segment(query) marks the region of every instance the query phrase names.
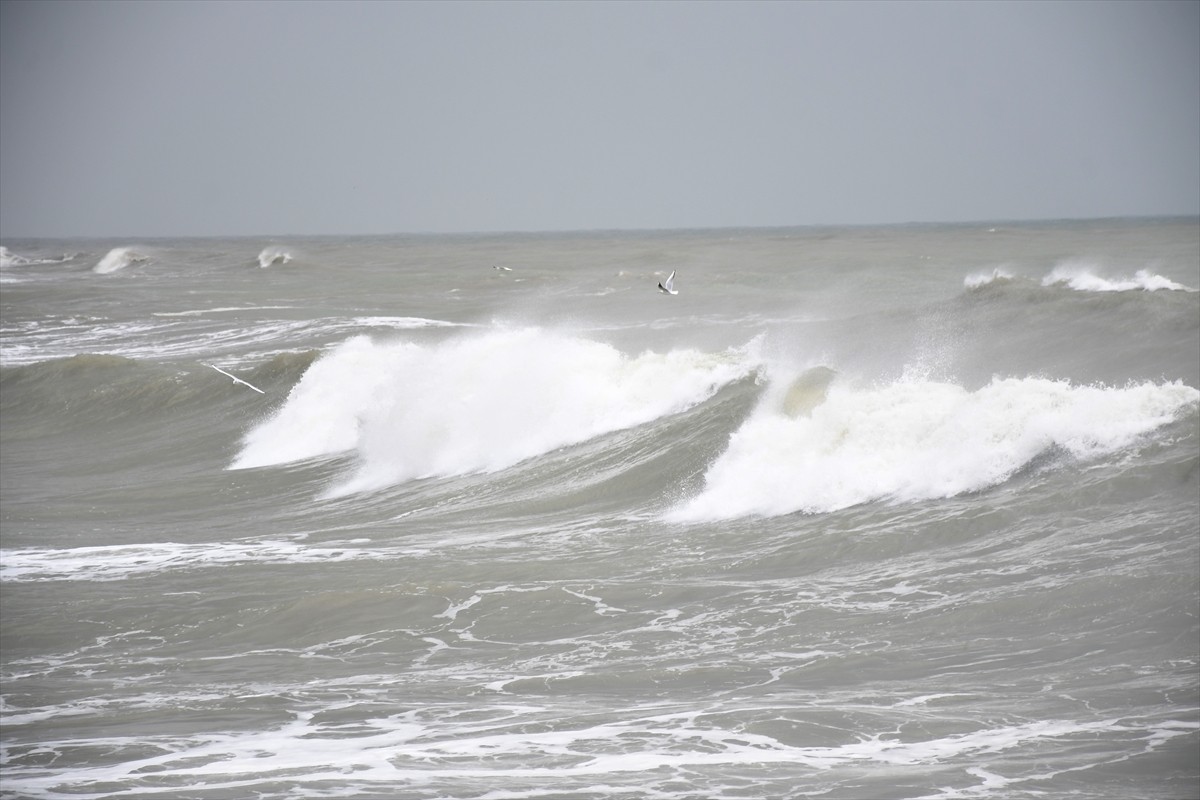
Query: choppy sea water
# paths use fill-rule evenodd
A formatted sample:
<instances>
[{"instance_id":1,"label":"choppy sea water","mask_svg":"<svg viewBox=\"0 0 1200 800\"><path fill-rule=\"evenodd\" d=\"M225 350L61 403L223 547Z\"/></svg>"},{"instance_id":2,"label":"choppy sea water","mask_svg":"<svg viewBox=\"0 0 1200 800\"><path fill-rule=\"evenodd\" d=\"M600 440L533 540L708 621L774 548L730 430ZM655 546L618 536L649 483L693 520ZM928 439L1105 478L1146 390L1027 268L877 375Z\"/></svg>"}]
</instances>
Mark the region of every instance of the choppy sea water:
<instances>
[{"instance_id":1,"label":"choppy sea water","mask_svg":"<svg viewBox=\"0 0 1200 800\"><path fill-rule=\"evenodd\" d=\"M1187 219L907 227L402 237L3 242L0 273L0 793L4 798L1192 798L1200 793L1200 226ZM655 289L675 269L677 296Z\"/></svg>"}]
</instances>

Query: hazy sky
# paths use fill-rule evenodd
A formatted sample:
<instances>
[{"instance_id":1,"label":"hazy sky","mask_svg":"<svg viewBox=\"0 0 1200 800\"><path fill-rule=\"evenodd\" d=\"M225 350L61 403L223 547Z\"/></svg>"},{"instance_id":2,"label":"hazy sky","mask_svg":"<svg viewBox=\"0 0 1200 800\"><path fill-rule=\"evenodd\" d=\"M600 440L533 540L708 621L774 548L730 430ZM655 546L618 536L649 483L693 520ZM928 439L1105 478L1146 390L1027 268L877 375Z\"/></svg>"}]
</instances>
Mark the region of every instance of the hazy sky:
<instances>
[{"instance_id":1,"label":"hazy sky","mask_svg":"<svg viewBox=\"0 0 1200 800\"><path fill-rule=\"evenodd\" d=\"M794 2L436 2L0 2L0 237L432 232L803 225L1184 214L1200 214L1200 2Z\"/></svg>"}]
</instances>

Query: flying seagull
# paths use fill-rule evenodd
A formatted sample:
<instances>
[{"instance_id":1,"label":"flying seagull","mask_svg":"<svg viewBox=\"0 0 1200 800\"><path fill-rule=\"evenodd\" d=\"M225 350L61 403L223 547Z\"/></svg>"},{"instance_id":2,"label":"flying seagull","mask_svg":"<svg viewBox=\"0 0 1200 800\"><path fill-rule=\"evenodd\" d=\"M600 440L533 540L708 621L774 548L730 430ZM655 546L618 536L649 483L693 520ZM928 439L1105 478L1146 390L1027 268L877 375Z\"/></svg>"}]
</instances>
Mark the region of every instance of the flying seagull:
<instances>
[{"instance_id":1,"label":"flying seagull","mask_svg":"<svg viewBox=\"0 0 1200 800\"><path fill-rule=\"evenodd\" d=\"M677 295L678 291L674 289L674 280L676 272L674 269L666 280L658 284L658 289L663 292L672 295Z\"/></svg>"},{"instance_id":2,"label":"flying seagull","mask_svg":"<svg viewBox=\"0 0 1200 800\"><path fill-rule=\"evenodd\" d=\"M208 364L206 365L220 373L230 378L235 382L246 386L261 394L265 394L265 391L237 377L214 365Z\"/></svg>"}]
</instances>

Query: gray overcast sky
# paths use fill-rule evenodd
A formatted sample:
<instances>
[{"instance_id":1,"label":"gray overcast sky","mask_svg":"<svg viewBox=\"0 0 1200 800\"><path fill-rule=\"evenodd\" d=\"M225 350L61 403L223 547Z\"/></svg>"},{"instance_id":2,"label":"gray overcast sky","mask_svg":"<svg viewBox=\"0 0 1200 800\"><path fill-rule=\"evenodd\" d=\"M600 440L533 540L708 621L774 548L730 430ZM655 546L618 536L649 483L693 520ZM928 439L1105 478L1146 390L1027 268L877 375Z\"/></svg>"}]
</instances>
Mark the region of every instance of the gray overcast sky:
<instances>
[{"instance_id":1,"label":"gray overcast sky","mask_svg":"<svg viewBox=\"0 0 1200 800\"><path fill-rule=\"evenodd\" d=\"M1179 214L1200 215L1200 6L1198 2L729 3L25 2L2 0L0 4L0 237L435 232L847 224Z\"/></svg>"}]
</instances>

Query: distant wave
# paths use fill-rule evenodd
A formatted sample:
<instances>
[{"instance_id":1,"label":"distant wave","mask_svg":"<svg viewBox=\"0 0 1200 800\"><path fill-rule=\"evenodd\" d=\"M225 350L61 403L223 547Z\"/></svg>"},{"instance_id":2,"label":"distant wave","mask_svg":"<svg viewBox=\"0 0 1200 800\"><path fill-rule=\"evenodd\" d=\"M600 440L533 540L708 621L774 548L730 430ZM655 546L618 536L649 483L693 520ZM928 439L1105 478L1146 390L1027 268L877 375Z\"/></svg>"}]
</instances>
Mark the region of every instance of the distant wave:
<instances>
[{"instance_id":1,"label":"distant wave","mask_svg":"<svg viewBox=\"0 0 1200 800\"><path fill-rule=\"evenodd\" d=\"M348 452L357 454L357 472L332 490L334 496L380 488L417 478L488 472L610 432L636 426L700 403L753 368L752 359L739 352L710 354L688 349L628 357L607 344L540 329L490 331L428 346L406 343L379 343L362 336L350 339L312 365L276 414L249 432L231 468L259 467Z\"/></svg>"},{"instance_id":2,"label":"distant wave","mask_svg":"<svg viewBox=\"0 0 1200 800\"><path fill-rule=\"evenodd\" d=\"M0 246L0 268L7 268L13 266L19 266L29 263L28 259L22 256L16 255L10 252L7 247Z\"/></svg>"},{"instance_id":3,"label":"distant wave","mask_svg":"<svg viewBox=\"0 0 1200 800\"><path fill-rule=\"evenodd\" d=\"M19 266L24 266L50 264L64 263L74 259L77 254L65 254L59 258L36 258L24 256L13 253L5 246L0 246L0 268L7 268Z\"/></svg>"},{"instance_id":4,"label":"distant wave","mask_svg":"<svg viewBox=\"0 0 1200 800\"><path fill-rule=\"evenodd\" d=\"M95 273L105 274L115 272L133 264L147 261L149 257L129 247L119 247L111 250L92 268Z\"/></svg>"},{"instance_id":5,"label":"distant wave","mask_svg":"<svg viewBox=\"0 0 1200 800\"><path fill-rule=\"evenodd\" d=\"M1065 263L1055 267L1042 281L1042 286L1065 285L1076 291L1098 292L1155 291L1161 290L1178 291L1197 291L1160 275L1154 274L1145 269L1139 270L1131 277L1106 278L1096 274L1095 269L1089 265L1078 263Z\"/></svg>"},{"instance_id":6,"label":"distant wave","mask_svg":"<svg viewBox=\"0 0 1200 800\"><path fill-rule=\"evenodd\" d=\"M261 268L266 268L274 264L285 264L293 260L293 256L291 252L280 246L267 246L258 255L257 260Z\"/></svg>"},{"instance_id":7,"label":"distant wave","mask_svg":"<svg viewBox=\"0 0 1200 800\"><path fill-rule=\"evenodd\" d=\"M753 516L830 512L875 500L912 501L951 497L1000 484L1048 452L1060 451L1076 458L1089 458L1120 450L1200 404L1200 390L1178 383L1132 385L1127 387L1080 386L1042 378L998 379L974 392L952 384L918 380L865 389L844 388L835 382L822 402L805 415L787 415L775 403L765 400L729 441L728 447L706 472L704 491L669 514L676 521L698 521Z\"/></svg>"},{"instance_id":8,"label":"distant wave","mask_svg":"<svg viewBox=\"0 0 1200 800\"><path fill-rule=\"evenodd\" d=\"M990 273L978 273L967 276L964 280L965 288L974 289L1000 282L1007 282L1013 280L1014 275L1001 266L993 269Z\"/></svg>"},{"instance_id":9,"label":"distant wave","mask_svg":"<svg viewBox=\"0 0 1200 800\"><path fill-rule=\"evenodd\" d=\"M1039 281L1042 287L1064 287L1077 291L1197 291L1192 288L1147 270L1138 270L1130 277L1105 277L1099 274L1098 267L1090 264L1068 261L1056 266ZM962 285L968 289L980 289L1022 281L1032 284L1032 279L1019 277L1001 265L988 272L974 272L962 279Z\"/></svg>"},{"instance_id":10,"label":"distant wave","mask_svg":"<svg viewBox=\"0 0 1200 800\"><path fill-rule=\"evenodd\" d=\"M1130 277L1103 277L1096 266L1083 262L1065 262L1055 267L1041 279L1040 285L1044 287L1062 286L1080 292L1180 291L1193 292L1198 291L1145 269L1138 270ZM973 273L964 278L964 287L974 290L990 286L1010 283L1020 279L1004 267L996 267L990 272Z\"/></svg>"}]
</instances>

